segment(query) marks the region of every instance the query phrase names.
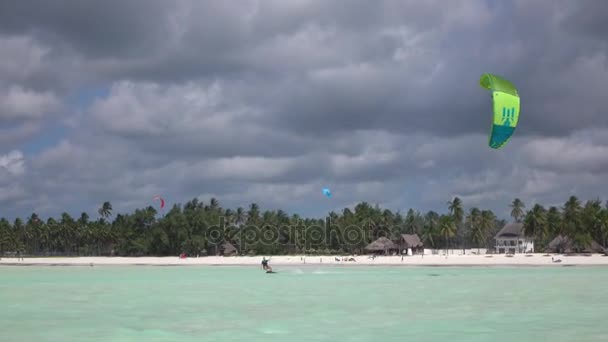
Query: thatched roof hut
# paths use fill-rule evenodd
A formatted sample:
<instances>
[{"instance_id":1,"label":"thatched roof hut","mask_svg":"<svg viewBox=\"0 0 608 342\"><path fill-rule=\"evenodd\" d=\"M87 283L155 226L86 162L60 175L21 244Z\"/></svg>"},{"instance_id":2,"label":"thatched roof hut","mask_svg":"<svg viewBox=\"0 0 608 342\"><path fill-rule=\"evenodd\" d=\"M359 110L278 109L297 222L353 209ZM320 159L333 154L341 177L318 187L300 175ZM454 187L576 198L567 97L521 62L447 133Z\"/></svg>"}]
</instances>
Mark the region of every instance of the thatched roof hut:
<instances>
[{"instance_id":1,"label":"thatched roof hut","mask_svg":"<svg viewBox=\"0 0 608 342\"><path fill-rule=\"evenodd\" d=\"M568 237L559 235L550 242L545 250L546 252L559 253L572 253L577 249L573 241ZM583 253L602 253L606 250L597 242L592 240L589 246L582 248L578 248L579 251Z\"/></svg>"},{"instance_id":2,"label":"thatched roof hut","mask_svg":"<svg viewBox=\"0 0 608 342\"><path fill-rule=\"evenodd\" d=\"M397 246L389 239L385 237L381 237L371 243L364 248L365 251L375 253L389 253L389 252L398 250L398 246Z\"/></svg>"},{"instance_id":3,"label":"thatched roof hut","mask_svg":"<svg viewBox=\"0 0 608 342\"><path fill-rule=\"evenodd\" d=\"M521 223L511 223L507 224L496 234L495 239L502 238L514 238L518 237L523 234L523 224Z\"/></svg>"},{"instance_id":4,"label":"thatched roof hut","mask_svg":"<svg viewBox=\"0 0 608 342\"><path fill-rule=\"evenodd\" d=\"M414 249L423 247L423 243L420 238L417 234L402 234L400 238L400 243L402 248L410 248Z\"/></svg>"},{"instance_id":5,"label":"thatched roof hut","mask_svg":"<svg viewBox=\"0 0 608 342\"><path fill-rule=\"evenodd\" d=\"M226 241L221 245L219 247L219 254L222 255L227 256L236 255L238 252L235 246L231 244L232 243Z\"/></svg>"}]
</instances>

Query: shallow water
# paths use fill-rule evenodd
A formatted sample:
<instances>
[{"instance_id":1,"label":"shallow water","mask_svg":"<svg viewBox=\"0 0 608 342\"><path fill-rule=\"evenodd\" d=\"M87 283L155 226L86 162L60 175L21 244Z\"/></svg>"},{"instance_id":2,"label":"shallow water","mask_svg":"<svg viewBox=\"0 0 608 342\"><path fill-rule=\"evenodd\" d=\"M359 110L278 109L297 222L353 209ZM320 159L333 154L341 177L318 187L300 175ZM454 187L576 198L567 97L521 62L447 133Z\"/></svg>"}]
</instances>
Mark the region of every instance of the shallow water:
<instances>
[{"instance_id":1,"label":"shallow water","mask_svg":"<svg viewBox=\"0 0 608 342\"><path fill-rule=\"evenodd\" d=\"M608 341L608 267L334 267L328 266L274 267L278 274L266 274L257 267L197 267L113 266L78 267L5 267L0 267L0 341L334 341L493 341Z\"/></svg>"}]
</instances>

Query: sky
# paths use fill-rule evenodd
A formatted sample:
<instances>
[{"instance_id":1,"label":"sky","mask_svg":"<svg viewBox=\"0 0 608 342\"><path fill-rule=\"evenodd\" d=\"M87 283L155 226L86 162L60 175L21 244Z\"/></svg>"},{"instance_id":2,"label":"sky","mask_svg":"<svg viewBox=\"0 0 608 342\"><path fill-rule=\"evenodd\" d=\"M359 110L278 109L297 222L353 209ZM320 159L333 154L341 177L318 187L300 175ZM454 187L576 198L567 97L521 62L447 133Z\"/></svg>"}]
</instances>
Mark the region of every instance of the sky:
<instances>
[{"instance_id":1,"label":"sky","mask_svg":"<svg viewBox=\"0 0 608 342\"><path fill-rule=\"evenodd\" d=\"M499 216L508 217L508 205L516 196L527 204L562 205L571 194L583 199L607 199L608 189L608 2L601 0L456 0L394 1L334 0L209 0L205 1L109 0L98 1L0 1L0 217L25 217L34 212L45 218L66 212L77 217L83 210L95 217L100 204L109 200L118 214L156 204L152 198L161 193L169 207L196 197L207 203L214 196L223 206L234 208L256 202L264 209L279 209L314 217L364 201L404 213L409 209L446 211L449 199L460 196L466 209L474 206L494 210ZM490 93L479 86L479 77L486 71L506 77L518 87L522 103L518 128L512 140L500 151L487 147L491 121ZM331 200L321 194L324 186L333 190Z\"/></svg>"}]
</instances>

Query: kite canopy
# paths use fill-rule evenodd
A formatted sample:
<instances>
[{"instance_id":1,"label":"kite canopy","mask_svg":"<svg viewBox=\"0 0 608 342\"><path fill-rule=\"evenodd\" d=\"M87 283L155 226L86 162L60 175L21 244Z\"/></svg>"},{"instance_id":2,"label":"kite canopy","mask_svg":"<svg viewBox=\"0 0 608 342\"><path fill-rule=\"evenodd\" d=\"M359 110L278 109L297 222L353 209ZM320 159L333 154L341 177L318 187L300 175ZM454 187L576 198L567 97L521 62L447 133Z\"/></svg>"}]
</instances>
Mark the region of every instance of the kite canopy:
<instances>
[{"instance_id":1,"label":"kite canopy","mask_svg":"<svg viewBox=\"0 0 608 342\"><path fill-rule=\"evenodd\" d=\"M326 197L330 197L332 196L331 192L328 188L324 188L322 191L322 192Z\"/></svg>"},{"instance_id":2,"label":"kite canopy","mask_svg":"<svg viewBox=\"0 0 608 342\"><path fill-rule=\"evenodd\" d=\"M485 73L480 77L480 86L491 91L492 91L493 107L493 123L489 139L489 145L491 148L498 149L504 146L513 134L518 123L520 108L520 99L516 88L511 82L496 75Z\"/></svg>"},{"instance_id":3,"label":"kite canopy","mask_svg":"<svg viewBox=\"0 0 608 342\"><path fill-rule=\"evenodd\" d=\"M163 209L165 205L165 201L164 200L160 195L157 195L152 198L155 200L160 200L160 208Z\"/></svg>"}]
</instances>

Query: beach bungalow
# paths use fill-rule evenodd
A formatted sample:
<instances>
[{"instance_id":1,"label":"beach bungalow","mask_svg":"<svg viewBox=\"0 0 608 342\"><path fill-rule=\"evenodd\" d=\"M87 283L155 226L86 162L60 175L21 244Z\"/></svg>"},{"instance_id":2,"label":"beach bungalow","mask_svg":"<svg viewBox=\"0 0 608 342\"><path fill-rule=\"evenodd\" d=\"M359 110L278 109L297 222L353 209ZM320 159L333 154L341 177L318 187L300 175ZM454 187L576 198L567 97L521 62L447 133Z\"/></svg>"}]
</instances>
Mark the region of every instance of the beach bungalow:
<instances>
[{"instance_id":1,"label":"beach bungalow","mask_svg":"<svg viewBox=\"0 0 608 342\"><path fill-rule=\"evenodd\" d=\"M417 234L401 234L398 242L397 243L402 254L406 254L409 255L423 253L424 251L424 247L422 242L420 238Z\"/></svg>"},{"instance_id":2,"label":"beach bungalow","mask_svg":"<svg viewBox=\"0 0 608 342\"><path fill-rule=\"evenodd\" d=\"M385 237L381 237L371 243L364 248L364 251L368 253L379 254L389 255L395 253L399 250L399 247L396 245L389 239Z\"/></svg>"},{"instance_id":3,"label":"beach bungalow","mask_svg":"<svg viewBox=\"0 0 608 342\"><path fill-rule=\"evenodd\" d=\"M552 253L573 253L577 251L583 253L605 253L605 248L595 241L592 240L590 244L585 247L581 247L577 248L571 239L565 236L559 235L551 241L545 250L545 252Z\"/></svg>"},{"instance_id":4,"label":"beach bungalow","mask_svg":"<svg viewBox=\"0 0 608 342\"><path fill-rule=\"evenodd\" d=\"M219 246L219 255L224 256L230 256L237 255L237 251L236 247L229 242L225 241L222 245Z\"/></svg>"},{"instance_id":5,"label":"beach bungalow","mask_svg":"<svg viewBox=\"0 0 608 342\"><path fill-rule=\"evenodd\" d=\"M507 253L507 254L524 253L534 253L534 243L533 238L523 236L523 223L509 223L500 230L495 237L495 251L500 254Z\"/></svg>"}]
</instances>

